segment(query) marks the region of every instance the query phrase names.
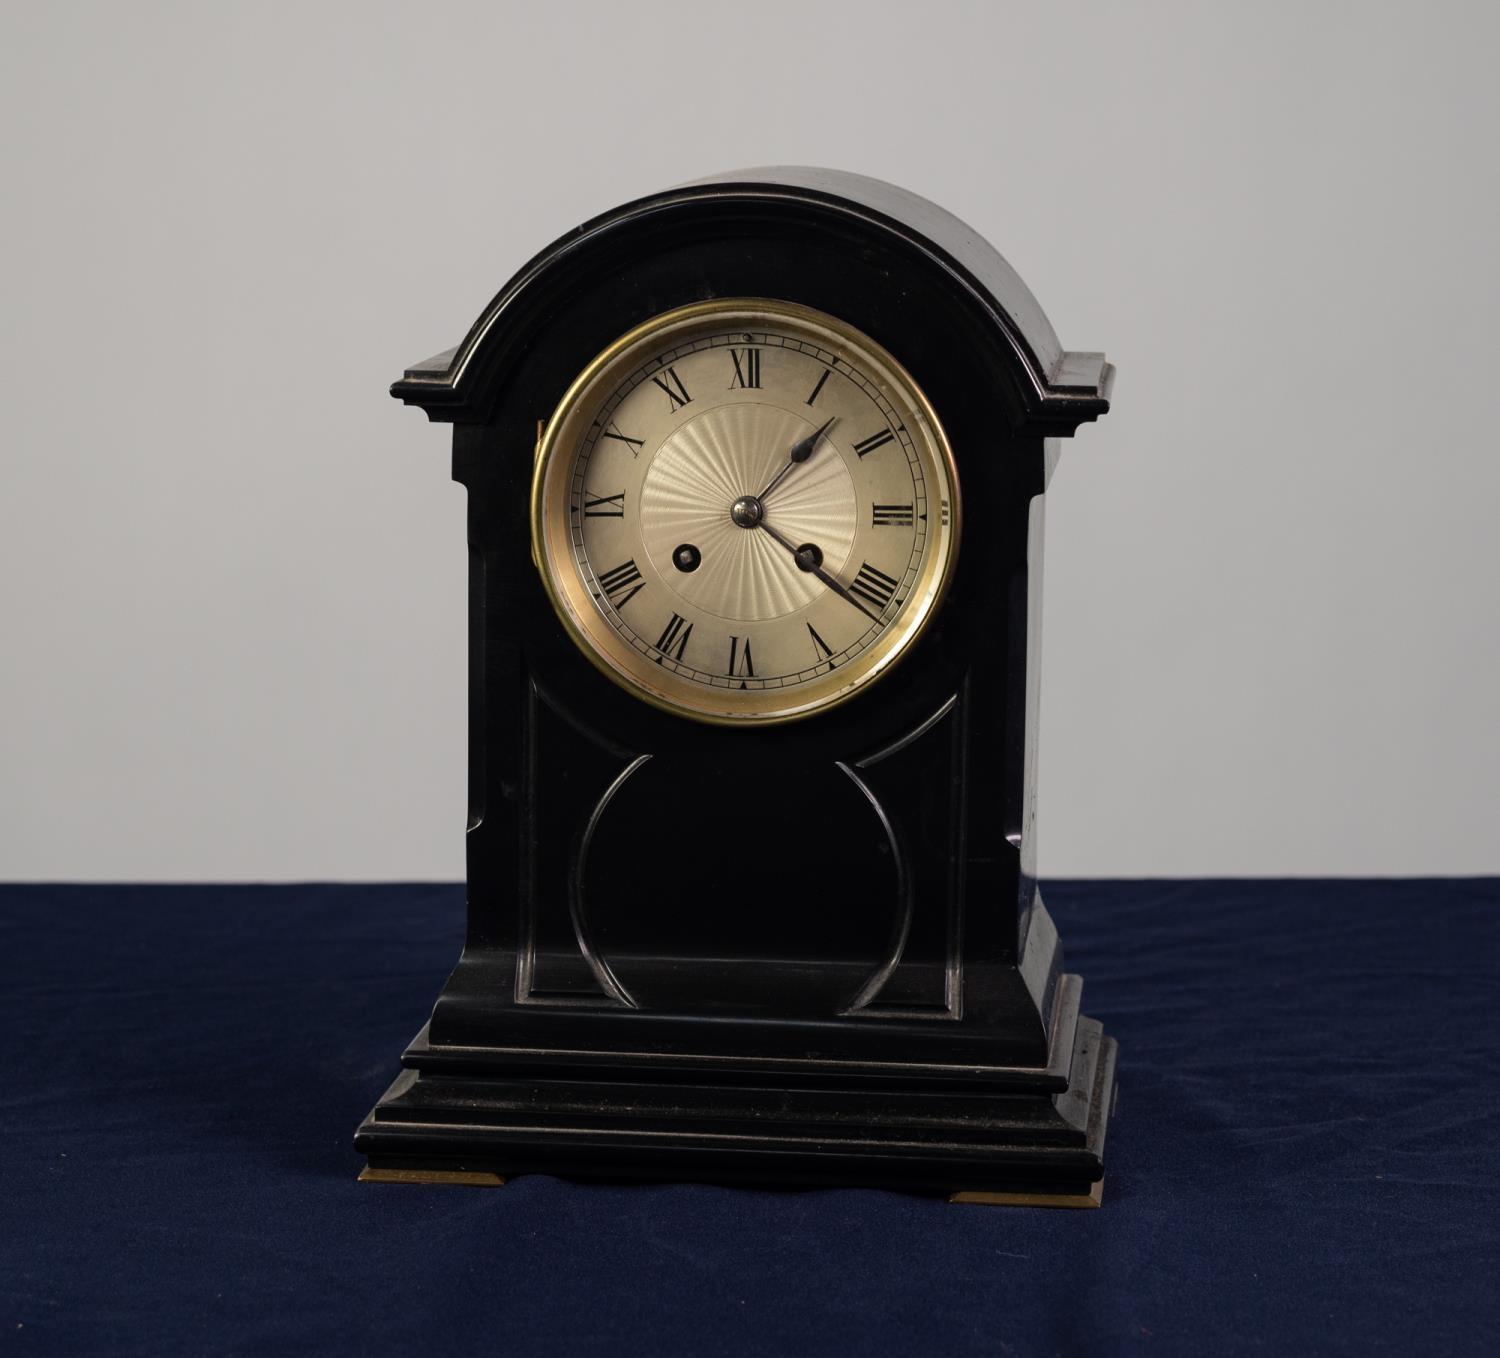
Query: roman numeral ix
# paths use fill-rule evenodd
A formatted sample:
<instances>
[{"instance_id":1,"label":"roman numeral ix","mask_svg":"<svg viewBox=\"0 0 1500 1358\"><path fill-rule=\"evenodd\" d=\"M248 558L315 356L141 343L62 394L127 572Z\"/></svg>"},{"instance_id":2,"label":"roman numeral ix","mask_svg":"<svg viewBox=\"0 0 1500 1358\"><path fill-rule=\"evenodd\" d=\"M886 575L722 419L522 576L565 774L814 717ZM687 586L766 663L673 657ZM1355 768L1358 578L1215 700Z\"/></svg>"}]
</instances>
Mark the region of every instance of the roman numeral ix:
<instances>
[{"instance_id":1,"label":"roman numeral ix","mask_svg":"<svg viewBox=\"0 0 1500 1358\"><path fill-rule=\"evenodd\" d=\"M621 492L613 495L594 497L585 493L583 511L585 517L623 517L625 492Z\"/></svg>"}]
</instances>

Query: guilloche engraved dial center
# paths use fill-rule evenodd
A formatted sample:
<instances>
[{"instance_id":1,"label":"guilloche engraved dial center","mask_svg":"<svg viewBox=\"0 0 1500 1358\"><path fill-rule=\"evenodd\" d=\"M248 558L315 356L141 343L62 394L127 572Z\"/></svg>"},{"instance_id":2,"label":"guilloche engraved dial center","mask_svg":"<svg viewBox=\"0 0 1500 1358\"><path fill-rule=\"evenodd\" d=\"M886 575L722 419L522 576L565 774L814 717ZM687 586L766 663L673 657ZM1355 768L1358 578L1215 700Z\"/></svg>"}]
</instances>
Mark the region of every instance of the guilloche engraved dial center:
<instances>
[{"instance_id":1,"label":"guilloche engraved dial center","mask_svg":"<svg viewBox=\"0 0 1500 1358\"><path fill-rule=\"evenodd\" d=\"M723 392L719 402L697 413L693 408L714 398L688 389L694 400L668 428L653 424L650 415L659 415L656 387L651 384L634 399L644 408L639 416L629 400L621 403L646 440L639 459L604 448L595 474L602 489L605 477L626 473L617 488L625 490L625 517L584 521L585 550L616 554L601 562L607 570L628 557L653 566L672 597L669 610L695 623L694 639L701 642L709 616L740 624L775 621L815 606L827 588L797 568L791 556L759 529L772 526L799 543L816 541L837 570L846 564L860 532L860 493L848 461L830 448L797 467L766 498L757 493L787 465L787 451L813 432L818 423L796 408L801 393L762 388L762 399L751 401L738 392ZM702 556L698 568L685 573L673 554L683 542L693 544ZM695 359L711 372L714 361L728 362L724 352L709 350ZM686 358L675 366L684 380L693 368ZM776 369L767 362L762 380L769 384ZM635 491L629 474L639 469L640 481ZM756 654L769 654L765 637ZM725 635L747 634L730 626Z\"/></svg>"}]
</instances>

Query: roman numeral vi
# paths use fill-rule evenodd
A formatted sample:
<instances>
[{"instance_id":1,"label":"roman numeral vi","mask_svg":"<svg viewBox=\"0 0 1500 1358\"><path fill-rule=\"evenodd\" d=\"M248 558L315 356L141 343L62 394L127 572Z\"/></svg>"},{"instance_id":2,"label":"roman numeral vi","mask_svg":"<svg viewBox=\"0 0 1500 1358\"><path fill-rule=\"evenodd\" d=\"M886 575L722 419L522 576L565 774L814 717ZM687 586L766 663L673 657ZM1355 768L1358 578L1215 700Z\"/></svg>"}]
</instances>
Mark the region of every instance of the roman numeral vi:
<instances>
[{"instance_id":1,"label":"roman numeral vi","mask_svg":"<svg viewBox=\"0 0 1500 1358\"><path fill-rule=\"evenodd\" d=\"M732 635L731 640L728 671L729 677L754 677L750 640L747 636L741 648L739 638ZM743 690L747 686L743 681L740 686Z\"/></svg>"}]
</instances>

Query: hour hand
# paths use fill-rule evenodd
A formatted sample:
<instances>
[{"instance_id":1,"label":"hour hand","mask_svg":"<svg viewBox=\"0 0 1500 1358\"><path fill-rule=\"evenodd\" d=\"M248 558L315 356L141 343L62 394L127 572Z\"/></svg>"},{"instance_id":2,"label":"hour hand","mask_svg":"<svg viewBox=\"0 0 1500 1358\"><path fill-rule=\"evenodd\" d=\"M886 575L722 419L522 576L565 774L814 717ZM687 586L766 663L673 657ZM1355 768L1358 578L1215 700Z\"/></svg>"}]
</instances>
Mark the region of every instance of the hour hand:
<instances>
[{"instance_id":1,"label":"hour hand","mask_svg":"<svg viewBox=\"0 0 1500 1358\"><path fill-rule=\"evenodd\" d=\"M798 465L810 457L827 431L836 420L837 416L831 416L819 428L796 443L789 452L787 462L757 498L763 502L773 489Z\"/></svg>"}]
</instances>

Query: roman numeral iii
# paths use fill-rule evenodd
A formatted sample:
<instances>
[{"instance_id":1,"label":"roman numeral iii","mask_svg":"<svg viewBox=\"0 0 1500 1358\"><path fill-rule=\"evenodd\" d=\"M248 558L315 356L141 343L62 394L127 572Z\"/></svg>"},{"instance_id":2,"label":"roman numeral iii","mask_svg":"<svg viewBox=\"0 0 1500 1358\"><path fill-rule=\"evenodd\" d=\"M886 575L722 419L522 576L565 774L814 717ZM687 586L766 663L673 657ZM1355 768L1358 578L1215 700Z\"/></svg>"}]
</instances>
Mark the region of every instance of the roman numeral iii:
<instances>
[{"instance_id":1,"label":"roman numeral iii","mask_svg":"<svg viewBox=\"0 0 1500 1358\"><path fill-rule=\"evenodd\" d=\"M671 404L670 408L673 413L693 400L673 367L667 367L663 372L653 376L652 380L668 397Z\"/></svg>"},{"instance_id":2,"label":"roman numeral iii","mask_svg":"<svg viewBox=\"0 0 1500 1358\"><path fill-rule=\"evenodd\" d=\"M757 348L730 349L734 370L734 374L729 388L761 388L761 350Z\"/></svg>"},{"instance_id":3,"label":"roman numeral iii","mask_svg":"<svg viewBox=\"0 0 1500 1358\"><path fill-rule=\"evenodd\" d=\"M915 521L913 504L874 504L872 508L872 526L913 526Z\"/></svg>"}]
</instances>

